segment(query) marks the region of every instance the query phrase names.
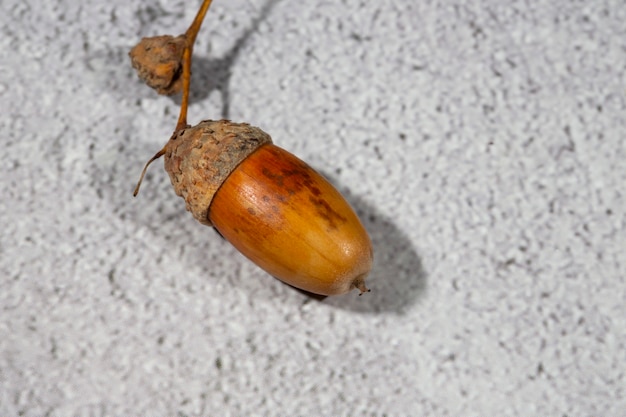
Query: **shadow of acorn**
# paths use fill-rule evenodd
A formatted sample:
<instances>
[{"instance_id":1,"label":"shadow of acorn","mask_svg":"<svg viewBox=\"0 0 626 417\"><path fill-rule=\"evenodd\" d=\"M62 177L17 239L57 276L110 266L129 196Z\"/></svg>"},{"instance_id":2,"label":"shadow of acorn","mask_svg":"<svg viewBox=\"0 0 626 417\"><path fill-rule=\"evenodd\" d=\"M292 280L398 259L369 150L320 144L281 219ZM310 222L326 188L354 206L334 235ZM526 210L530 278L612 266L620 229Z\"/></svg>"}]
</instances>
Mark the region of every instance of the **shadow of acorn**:
<instances>
[{"instance_id":1,"label":"shadow of acorn","mask_svg":"<svg viewBox=\"0 0 626 417\"><path fill-rule=\"evenodd\" d=\"M359 216L372 241L374 256L373 268L365 282L372 291L359 296L356 290L343 295L328 297L306 293L312 299L333 307L364 313L392 312L400 315L407 311L426 292L426 274L423 269L421 260L407 235L387 217L383 215L372 205L341 187L326 173L322 174L337 187Z\"/></svg>"}]
</instances>

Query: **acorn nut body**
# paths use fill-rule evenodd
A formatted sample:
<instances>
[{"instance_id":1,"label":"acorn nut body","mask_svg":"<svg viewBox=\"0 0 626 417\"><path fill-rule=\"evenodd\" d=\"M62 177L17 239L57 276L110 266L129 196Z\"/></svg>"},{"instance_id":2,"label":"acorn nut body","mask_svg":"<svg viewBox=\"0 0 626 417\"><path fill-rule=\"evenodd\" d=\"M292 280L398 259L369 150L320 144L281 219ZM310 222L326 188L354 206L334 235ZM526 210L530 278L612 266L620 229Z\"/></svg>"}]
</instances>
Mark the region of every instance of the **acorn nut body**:
<instances>
[{"instance_id":1,"label":"acorn nut body","mask_svg":"<svg viewBox=\"0 0 626 417\"><path fill-rule=\"evenodd\" d=\"M225 120L213 121L208 120L178 132L170 139L165 149L165 166L177 194L184 198L187 208L197 220L206 225L211 225L243 254L273 276L293 286L316 294L333 295L344 293L356 288L363 292L368 291L364 281L372 266L372 249L369 236L349 204L331 184L305 163L290 153L272 144L271 137L258 128Z\"/></svg>"}]
</instances>

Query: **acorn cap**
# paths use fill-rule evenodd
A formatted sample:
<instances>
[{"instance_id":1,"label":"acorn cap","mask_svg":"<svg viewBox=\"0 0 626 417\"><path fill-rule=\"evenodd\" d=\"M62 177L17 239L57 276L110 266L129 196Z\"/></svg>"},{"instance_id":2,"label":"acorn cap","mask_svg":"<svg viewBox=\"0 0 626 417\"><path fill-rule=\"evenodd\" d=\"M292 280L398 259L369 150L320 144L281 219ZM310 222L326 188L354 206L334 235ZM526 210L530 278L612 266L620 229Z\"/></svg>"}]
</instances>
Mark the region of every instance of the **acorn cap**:
<instances>
[{"instance_id":1,"label":"acorn cap","mask_svg":"<svg viewBox=\"0 0 626 417\"><path fill-rule=\"evenodd\" d=\"M211 226L208 214L210 205L215 194L222 184L240 163L257 149L266 144L272 143L271 137L260 129L244 123L233 123L227 120L214 121L206 119L195 126L176 131L165 147L164 164L176 193L185 200L187 209L200 223Z\"/></svg>"},{"instance_id":2,"label":"acorn cap","mask_svg":"<svg viewBox=\"0 0 626 417\"><path fill-rule=\"evenodd\" d=\"M147 85L156 90L159 94L172 95L182 91L182 62L183 54L187 41L184 35L174 37L170 35L162 35L153 37L143 38L129 53L133 68L136 69L139 76Z\"/></svg>"}]
</instances>

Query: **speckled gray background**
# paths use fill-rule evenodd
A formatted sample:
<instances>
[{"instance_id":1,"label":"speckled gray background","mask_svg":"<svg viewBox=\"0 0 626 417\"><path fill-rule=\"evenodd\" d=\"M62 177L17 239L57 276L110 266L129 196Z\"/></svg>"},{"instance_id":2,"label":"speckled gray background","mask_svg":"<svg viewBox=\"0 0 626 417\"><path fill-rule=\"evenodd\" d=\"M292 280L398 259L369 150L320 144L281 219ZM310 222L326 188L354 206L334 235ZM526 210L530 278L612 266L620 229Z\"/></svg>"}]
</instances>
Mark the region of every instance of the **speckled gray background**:
<instances>
[{"instance_id":1,"label":"speckled gray background","mask_svg":"<svg viewBox=\"0 0 626 417\"><path fill-rule=\"evenodd\" d=\"M622 415L626 409L626 209L626 8L623 1L375 1L215 0L197 43L190 121L226 117L260 126L281 146L299 155L331 179L360 213L375 245L376 265L369 281L374 292L358 298L355 293L319 301L291 289L255 267L211 230L196 223L173 192L160 162L152 166L138 199L130 195L144 162L165 143L175 125L179 100L159 96L139 82L129 65L127 50L143 36L183 32L195 14L199 1L2 0L0 7L0 117L3 172L0 181L0 414L33 416L210 415Z\"/></svg>"}]
</instances>

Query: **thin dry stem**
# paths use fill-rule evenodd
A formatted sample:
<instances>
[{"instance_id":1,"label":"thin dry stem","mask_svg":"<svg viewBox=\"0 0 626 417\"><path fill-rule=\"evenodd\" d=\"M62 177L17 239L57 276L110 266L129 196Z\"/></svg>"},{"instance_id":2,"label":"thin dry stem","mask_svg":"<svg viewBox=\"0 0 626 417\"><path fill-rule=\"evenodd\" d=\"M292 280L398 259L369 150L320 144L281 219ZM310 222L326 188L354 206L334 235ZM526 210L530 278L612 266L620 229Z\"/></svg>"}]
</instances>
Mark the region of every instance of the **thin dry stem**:
<instances>
[{"instance_id":1,"label":"thin dry stem","mask_svg":"<svg viewBox=\"0 0 626 417\"><path fill-rule=\"evenodd\" d=\"M353 288L355 288L359 290L360 291L359 296L360 296L364 293L372 291L365 285L365 283L364 276L362 275L357 278L353 283Z\"/></svg>"},{"instance_id":2,"label":"thin dry stem","mask_svg":"<svg viewBox=\"0 0 626 417\"><path fill-rule=\"evenodd\" d=\"M146 173L148 167L151 163L165 154L165 146L164 148L157 152L145 165L143 169L138 182L133 193L133 195L135 198L138 194L141 184Z\"/></svg>"},{"instance_id":3,"label":"thin dry stem","mask_svg":"<svg viewBox=\"0 0 626 417\"><path fill-rule=\"evenodd\" d=\"M192 47L186 46L183 55L183 66L182 83L183 87L181 105L178 119L175 131L177 131L186 127L187 127L187 113L188 107L190 86L191 74L191 61Z\"/></svg>"},{"instance_id":4,"label":"thin dry stem","mask_svg":"<svg viewBox=\"0 0 626 417\"><path fill-rule=\"evenodd\" d=\"M178 121L174 133L187 127L187 114L189 97L191 74L191 69L193 46L197 36L212 0L204 0L193 21L185 33L186 44L183 53L183 64L182 77L183 87L181 105ZM151 158L145 165L143 169L139 180L133 194L136 197L148 167L151 163L165 154L165 146Z\"/></svg>"},{"instance_id":5,"label":"thin dry stem","mask_svg":"<svg viewBox=\"0 0 626 417\"><path fill-rule=\"evenodd\" d=\"M191 74L191 67L193 47L197 36L212 0L204 0L203 3L198 11L194 20L185 33L185 35L187 42L183 55L183 88L181 106L178 120L175 131L177 131L187 126L187 113L189 98Z\"/></svg>"},{"instance_id":6,"label":"thin dry stem","mask_svg":"<svg viewBox=\"0 0 626 417\"><path fill-rule=\"evenodd\" d=\"M196 36L199 31L205 16L213 0L204 0L204 1L197 13L196 17L188 29L185 34L189 40L189 44L193 46Z\"/></svg>"}]
</instances>

